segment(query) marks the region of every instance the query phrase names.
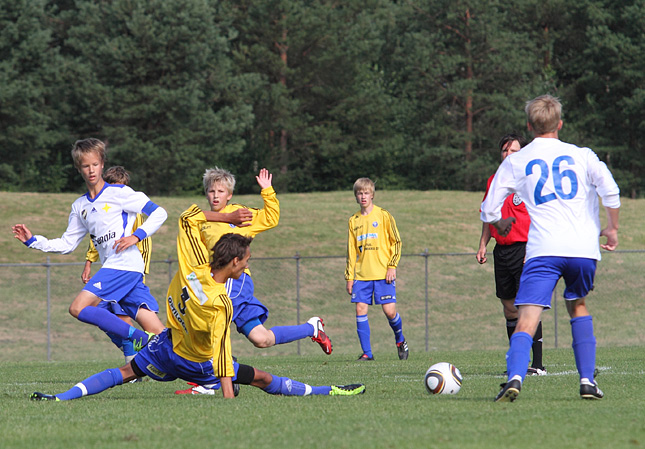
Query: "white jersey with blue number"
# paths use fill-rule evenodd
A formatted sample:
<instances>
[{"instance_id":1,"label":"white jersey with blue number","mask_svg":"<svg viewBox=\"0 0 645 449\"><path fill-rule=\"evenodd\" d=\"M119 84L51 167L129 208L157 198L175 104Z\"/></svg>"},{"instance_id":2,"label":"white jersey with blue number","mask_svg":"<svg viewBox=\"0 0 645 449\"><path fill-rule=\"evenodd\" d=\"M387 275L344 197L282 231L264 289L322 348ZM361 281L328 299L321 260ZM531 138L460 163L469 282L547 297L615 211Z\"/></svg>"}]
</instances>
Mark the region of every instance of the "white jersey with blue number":
<instances>
[{"instance_id":1,"label":"white jersey with blue number","mask_svg":"<svg viewBox=\"0 0 645 449\"><path fill-rule=\"evenodd\" d=\"M602 198L604 207L620 208L619 188L607 167L592 150L566 143L554 138L536 138L519 152L511 154L502 162L495 175L487 197L481 206L481 220L488 223L502 219L501 210L505 198L512 193L517 193L523 200L531 218L531 222L526 250L526 260L540 256L580 257L600 260L599 236L600 228L598 195Z\"/></svg>"},{"instance_id":2,"label":"white jersey with blue number","mask_svg":"<svg viewBox=\"0 0 645 449\"><path fill-rule=\"evenodd\" d=\"M56 239L48 239L40 235L35 235L26 243L29 247L43 251L65 254L72 252L88 233L99 254L103 268L107 268L144 273L144 263L136 244L117 254L113 247L115 240L132 235L132 227L138 213L145 213L149 217L133 234L141 239L151 235L159 229L167 217L166 211L155 204L142 192L135 192L132 188L122 185L113 185L106 183L103 190L92 200L87 193L77 199L72 205L67 229L61 237Z\"/></svg>"}]
</instances>

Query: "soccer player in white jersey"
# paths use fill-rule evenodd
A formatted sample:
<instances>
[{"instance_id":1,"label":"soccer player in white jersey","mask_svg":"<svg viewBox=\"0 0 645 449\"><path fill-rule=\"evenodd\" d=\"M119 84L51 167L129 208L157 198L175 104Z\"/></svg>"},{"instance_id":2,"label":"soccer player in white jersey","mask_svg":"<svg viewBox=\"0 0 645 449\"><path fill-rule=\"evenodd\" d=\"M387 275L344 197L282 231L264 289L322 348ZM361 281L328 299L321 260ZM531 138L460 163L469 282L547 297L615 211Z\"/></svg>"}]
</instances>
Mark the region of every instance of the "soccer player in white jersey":
<instances>
[{"instance_id":1,"label":"soccer player in white jersey","mask_svg":"<svg viewBox=\"0 0 645 449\"><path fill-rule=\"evenodd\" d=\"M502 235L507 235L515 220L512 216L502 220L501 209L505 198L512 193L518 193L524 201L531 219L526 254L526 260L515 302L519 312L517 327L511 338L507 358L508 380L494 400L500 402L513 402L519 394L530 357L532 338L543 310L551 307L552 291L561 276L565 282L564 298L571 319L572 343L576 364L580 377L580 396L585 399L600 399L604 396L594 379L596 348L592 319L586 305L586 297L593 285L597 261L601 259L600 248L611 251L617 247L620 199L618 187L607 167L592 150L559 141L558 133L562 126L561 105L558 99L549 95L542 95L528 102L526 108L529 129L536 138L521 151L508 156L497 170L487 197L481 206L481 221L493 224ZM599 195L607 212L607 226L601 230L599 215ZM599 244L599 236L607 237L606 244Z\"/></svg>"},{"instance_id":2,"label":"soccer player in white jersey","mask_svg":"<svg viewBox=\"0 0 645 449\"><path fill-rule=\"evenodd\" d=\"M73 251L88 233L99 254L102 266L76 297L69 308L70 314L81 321L98 326L102 331L133 341L136 351L146 344L150 337L161 332L164 328L157 315L159 309L157 302L143 282L144 262L136 244L157 231L168 217L166 211L154 203L142 192L136 192L128 186L106 184L102 175L105 161L106 145L95 137L76 141L71 152L74 164L85 181L88 191L72 204L66 231L60 238L52 239L33 234L23 223L12 227L14 235L28 247L46 252L67 254ZM105 308L97 307L102 301L118 303L130 317L136 320L146 332L138 329L121 320ZM132 233L132 227L138 213L146 214L149 218Z\"/></svg>"},{"instance_id":3,"label":"soccer player in white jersey","mask_svg":"<svg viewBox=\"0 0 645 449\"><path fill-rule=\"evenodd\" d=\"M345 271L346 289L351 298L351 302L356 304L356 316L357 332L363 353L359 356L358 361L372 361L374 358L371 347L371 335L368 317L368 307L374 303L381 305L384 313L394 334L399 359L406 360L409 354L408 345L402 331L402 320L396 308L396 268L401 256L402 241L393 216L386 210L374 204L375 183L368 178L360 178L354 183L353 192L361 210L349 217L346 267Z\"/></svg>"}]
</instances>

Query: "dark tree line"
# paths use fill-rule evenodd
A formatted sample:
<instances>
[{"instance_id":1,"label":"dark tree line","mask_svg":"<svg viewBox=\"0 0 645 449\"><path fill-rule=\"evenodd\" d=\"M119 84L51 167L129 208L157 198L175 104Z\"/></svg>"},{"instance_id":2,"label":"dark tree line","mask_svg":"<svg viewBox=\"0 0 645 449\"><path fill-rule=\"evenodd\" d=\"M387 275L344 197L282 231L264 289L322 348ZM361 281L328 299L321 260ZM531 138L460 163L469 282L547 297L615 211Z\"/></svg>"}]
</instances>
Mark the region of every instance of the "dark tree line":
<instances>
[{"instance_id":1,"label":"dark tree line","mask_svg":"<svg viewBox=\"0 0 645 449\"><path fill-rule=\"evenodd\" d=\"M298 192L347 189L359 175L377 179L380 188L482 190L498 163L497 140L508 131L525 132L524 101L548 92L561 97L566 112L562 139L593 148L612 169L624 195L637 197L645 192L644 110L645 100L645 0L582 0L573 3L563 0L335 0L138 0L0 0L0 189L18 191L77 191L81 180L71 165L69 150L76 139L92 136L109 141L109 164L122 164L132 173L133 185L151 194L197 193L204 168L219 165L237 174L240 194L255 190L254 175L261 166L271 169L278 191Z\"/></svg>"}]
</instances>

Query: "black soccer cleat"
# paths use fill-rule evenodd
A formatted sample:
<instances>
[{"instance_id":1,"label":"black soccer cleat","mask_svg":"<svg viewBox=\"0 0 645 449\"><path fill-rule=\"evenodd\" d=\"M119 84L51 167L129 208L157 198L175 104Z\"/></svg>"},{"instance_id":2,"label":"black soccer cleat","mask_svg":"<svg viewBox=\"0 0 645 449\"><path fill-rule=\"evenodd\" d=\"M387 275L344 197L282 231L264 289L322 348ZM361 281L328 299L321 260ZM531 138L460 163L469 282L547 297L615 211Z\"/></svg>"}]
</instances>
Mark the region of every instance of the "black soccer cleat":
<instances>
[{"instance_id":1,"label":"black soccer cleat","mask_svg":"<svg viewBox=\"0 0 645 449\"><path fill-rule=\"evenodd\" d=\"M500 385L502 389L495 398L495 402L513 402L517 397L521 389L521 383L518 379L514 379Z\"/></svg>"},{"instance_id":2,"label":"black soccer cleat","mask_svg":"<svg viewBox=\"0 0 645 449\"><path fill-rule=\"evenodd\" d=\"M400 360L407 360L409 355L409 351L407 341L405 340L397 344L397 348L398 356Z\"/></svg>"},{"instance_id":3,"label":"black soccer cleat","mask_svg":"<svg viewBox=\"0 0 645 449\"><path fill-rule=\"evenodd\" d=\"M374 361L374 357L373 356L371 357L366 354L362 354L357 360L358 361Z\"/></svg>"},{"instance_id":4,"label":"black soccer cleat","mask_svg":"<svg viewBox=\"0 0 645 449\"><path fill-rule=\"evenodd\" d=\"M604 398L604 393L599 388L596 384L584 383L580 383L580 398L585 399L596 400Z\"/></svg>"}]
</instances>

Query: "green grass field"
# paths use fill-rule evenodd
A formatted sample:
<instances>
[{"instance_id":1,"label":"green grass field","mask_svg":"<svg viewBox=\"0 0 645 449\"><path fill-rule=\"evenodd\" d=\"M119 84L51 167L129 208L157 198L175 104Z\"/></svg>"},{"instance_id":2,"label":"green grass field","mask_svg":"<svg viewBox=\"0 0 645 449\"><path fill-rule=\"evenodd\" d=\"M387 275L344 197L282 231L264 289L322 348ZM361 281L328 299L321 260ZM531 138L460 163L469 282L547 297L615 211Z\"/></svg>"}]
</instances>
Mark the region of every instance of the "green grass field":
<instances>
[{"instance_id":1,"label":"green grass field","mask_svg":"<svg viewBox=\"0 0 645 449\"><path fill-rule=\"evenodd\" d=\"M572 448L636 448L645 446L645 384L642 364L644 352L642 347L599 349L597 362L600 372L598 380L607 397L600 401L586 401L579 398L577 377L571 349L548 350L546 357L551 361L549 376L527 378L519 398L513 403L496 403L492 401L502 381L503 360L496 351L433 352L430 357L414 352L408 361L399 361L395 356L381 357L373 363L355 362L351 356L296 356L254 357L246 361L265 370L312 384L363 382L368 387L364 395L353 397L286 397L270 396L253 387L242 387L240 397L226 401L219 396L177 396L173 391L186 387L183 382L161 383L150 381L117 387L99 395L63 403L31 402L26 398L34 390L52 393L64 391L85 377L111 366L95 362L55 363L1 363L2 403L0 410L0 446L4 448L141 448L164 447L283 448L513 448L517 447ZM423 387L423 376L429 365L439 361L452 361L464 375L463 387L456 396L430 396Z\"/></svg>"},{"instance_id":2,"label":"green grass field","mask_svg":"<svg viewBox=\"0 0 645 449\"><path fill-rule=\"evenodd\" d=\"M544 313L545 363L551 375L528 379L518 401L510 405L491 402L500 387L507 343L501 309L494 295L492 261L480 267L474 259L481 229L477 211L483 194L475 192L377 192L376 202L394 213L403 239L405 255L398 273L399 306L411 352L408 362L396 360L391 331L379 310L369 312L376 362L363 365L353 361L360 354L352 308L344 289L342 258L301 261L301 323L314 313L323 316L335 350L328 358L310 341L301 342L301 356L296 355L296 343L259 351L235 335L232 348L247 364L312 384L366 383L366 395L348 398L317 397L299 398L273 397L251 387L244 387L239 398L227 402L218 397L176 397L173 392L185 384L145 382L116 388L101 395L67 403L31 403L27 398L32 391L59 393L97 371L120 365L122 358L101 332L67 315L67 307L80 288L81 265L52 269L52 362L46 362L46 331L45 270L41 267L0 267L1 319L0 379L3 403L0 409L0 448L172 447L207 446L258 448L342 447L415 448L423 447L484 448L531 446L550 448L612 447L636 448L645 446L644 318L642 304L644 253L604 254L590 301L598 342L599 383L607 398L593 402L579 400L568 322L561 298L557 321L553 312ZM295 324L293 287L295 272L293 256L344 255L347 217L357 208L350 192L279 195L283 212L279 227L258 237L252 246L257 295L271 308L270 325ZM0 193L0 263L43 263L48 255L25 248L11 236L10 225L24 222L35 233L57 238L65 229L73 194ZM153 239L153 261L174 258L177 215L191 203L206 204L202 197L153 199L168 210L170 218ZM421 381L427 368L438 361L451 361L466 378L458 396L428 396ZM645 250L645 228L640 223L645 200L623 199L619 250ZM429 351L425 352L423 258L413 256L425 252L459 254L429 258ZM162 305L169 271L164 264L156 264L148 284ZM54 263L83 262L85 242L71 256L49 255ZM259 195L235 196L233 200L259 208ZM555 349L555 331L559 329L559 344ZM285 257L282 261L260 259L268 257Z\"/></svg>"}]
</instances>

